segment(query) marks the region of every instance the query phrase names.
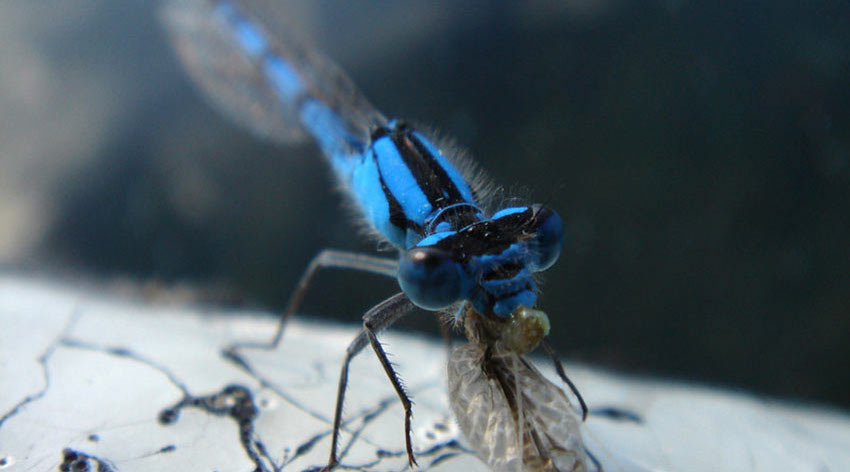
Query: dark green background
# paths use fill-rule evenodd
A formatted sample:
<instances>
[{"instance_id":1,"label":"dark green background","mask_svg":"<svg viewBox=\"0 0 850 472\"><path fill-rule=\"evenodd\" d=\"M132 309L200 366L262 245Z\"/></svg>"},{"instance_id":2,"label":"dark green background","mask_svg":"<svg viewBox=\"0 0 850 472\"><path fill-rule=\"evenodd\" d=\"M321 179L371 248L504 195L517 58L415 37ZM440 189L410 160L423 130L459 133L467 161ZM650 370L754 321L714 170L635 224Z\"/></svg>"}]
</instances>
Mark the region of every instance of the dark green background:
<instances>
[{"instance_id":1,"label":"dark green background","mask_svg":"<svg viewBox=\"0 0 850 472\"><path fill-rule=\"evenodd\" d=\"M567 221L567 246L560 262L547 274L541 304L550 314L558 347L566 357L625 371L691 379L788 397L850 405L850 22L850 3L766 1L579 2L567 7L546 2L311 2L313 23L290 17L350 74L376 106L387 114L428 124L453 137L508 191L553 205ZM104 137L96 156L55 189L56 213L39 252L20 265L53 268L108 278L118 275L225 288L227 300L279 310L311 256L325 246L373 251L377 244L358 236L331 188L330 177L313 144L282 148L260 143L219 116L200 99L174 59L147 1L106 7L56 45L55 59L97 62L123 79L123 88L107 92L145 95L116 133ZM394 282L340 273L321 275L304 311L355 323L363 310L395 290ZM420 312L403 326L437 333L433 317Z\"/></svg>"}]
</instances>

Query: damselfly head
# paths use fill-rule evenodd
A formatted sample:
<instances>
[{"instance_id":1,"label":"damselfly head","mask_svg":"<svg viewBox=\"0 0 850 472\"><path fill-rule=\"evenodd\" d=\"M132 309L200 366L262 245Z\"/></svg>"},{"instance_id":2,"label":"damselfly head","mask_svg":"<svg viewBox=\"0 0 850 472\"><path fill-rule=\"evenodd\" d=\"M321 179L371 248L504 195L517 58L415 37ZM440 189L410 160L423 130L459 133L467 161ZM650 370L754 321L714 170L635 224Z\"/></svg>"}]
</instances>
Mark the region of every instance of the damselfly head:
<instances>
[{"instance_id":1,"label":"damselfly head","mask_svg":"<svg viewBox=\"0 0 850 472\"><path fill-rule=\"evenodd\" d=\"M460 300L469 300L478 312L487 316L506 319L520 307L531 307L535 306L538 289L533 277L535 273L549 268L557 261L563 246L564 232L562 219L553 209L540 205L504 208L491 217L469 224L457 230L443 230L427 236L411 249L402 254L398 275L399 284L413 302L425 309L443 309Z\"/></svg>"}]
</instances>

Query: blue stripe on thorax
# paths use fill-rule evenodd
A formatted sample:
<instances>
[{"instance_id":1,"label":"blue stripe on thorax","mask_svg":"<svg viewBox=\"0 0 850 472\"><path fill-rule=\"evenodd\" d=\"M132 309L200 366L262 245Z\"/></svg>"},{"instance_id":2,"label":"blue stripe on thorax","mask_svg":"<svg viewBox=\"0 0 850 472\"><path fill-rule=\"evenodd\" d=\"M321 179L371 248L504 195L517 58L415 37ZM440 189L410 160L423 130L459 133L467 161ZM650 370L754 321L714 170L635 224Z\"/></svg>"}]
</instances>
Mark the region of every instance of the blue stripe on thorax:
<instances>
[{"instance_id":1,"label":"blue stripe on thorax","mask_svg":"<svg viewBox=\"0 0 850 472\"><path fill-rule=\"evenodd\" d=\"M411 248L430 233L454 228L451 224L430 225L435 217L452 219L442 211L453 207L455 212L467 212L462 220L467 223L480 220L483 216L474 201L472 192L460 174L424 136L393 120L387 127L376 129L369 147L354 160L349 156L332 155L332 163L338 177L349 184L356 200L372 225L397 247L404 249Z\"/></svg>"},{"instance_id":2,"label":"blue stripe on thorax","mask_svg":"<svg viewBox=\"0 0 850 472\"><path fill-rule=\"evenodd\" d=\"M393 244L398 247L405 247L407 234L406 228L397 226L391 222L390 202L388 201L376 160L367 154L358 165L350 167L351 189L364 214L374 227ZM352 161L335 159L335 168L340 169Z\"/></svg>"},{"instance_id":3,"label":"blue stripe on thorax","mask_svg":"<svg viewBox=\"0 0 850 472\"><path fill-rule=\"evenodd\" d=\"M433 212L433 208L426 197L416 178L403 161L397 148L389 136L384 136L372 143L373 152L382 176L388 189L399 202L407 220L422 226L426 218Z\"/></svg>"},{"instance_id":4,"label":"blue stripe on thorax","mask_svg":"<svg viewBox=\"0 0 850 472\"><path fill-rule=\"evenodd\" d=\"M509 207L501 209L495 212L491 217L491 219L496 219L513 214L523 213L528 210L529 206L520 206L518 207Z\"/></svg>"}]
</instances>

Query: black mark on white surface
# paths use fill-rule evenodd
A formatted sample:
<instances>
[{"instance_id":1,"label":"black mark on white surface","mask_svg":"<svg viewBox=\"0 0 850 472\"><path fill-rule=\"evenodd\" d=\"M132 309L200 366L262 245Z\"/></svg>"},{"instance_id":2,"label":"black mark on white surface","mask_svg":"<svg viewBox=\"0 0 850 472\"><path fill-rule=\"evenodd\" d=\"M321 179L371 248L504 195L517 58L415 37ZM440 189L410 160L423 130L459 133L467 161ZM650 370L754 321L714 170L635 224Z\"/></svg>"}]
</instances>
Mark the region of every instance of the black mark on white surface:
<instances>
[{"instance_id":1,"label":"black mark on white surface","mask_svg":"<svg viewBox=\"0 0 850 472\"><path fill-rule=\"evenodd\" d=\"M251 377L250 386L232 384L210 395L202 396L193 395L187 383L176 375L168 365L168 361L157 358L155 354L135 350L119 344L110 344L109 337L101 336L92 341L69 335L82 316L82 309L70 315L62 330L45 348L38 358L45 384L39 390L24 397L0 417L0 428L10 418L18 414L29 404L45 397L51 388L57 388L55 374L51 384L51 357L60 349L91 351L141 364L160 373L181 395L180 401L161 410L158 420L165 424L178 421L182 408L198 408L211 415L229 418L237 423L241 448L254 465L254 472L278 472L286 467L289 471L297 459L303 459L309 454L325 455L318 451L322 440L330 436L333 422L319 410L313 410L297 400L290 392L256 370L250 360L231 350L224 356ZM397 459L404 451L386 450L364 432L398 401L394 395L374 399L368 406L353 412L344 419L341 429L348 433L341 445L339 470L375 471L404 469ZM257 391L267 389L300 412L326 424L327 428L307 438L293 438L301 443L269 444L255 428L254 424L262 411L263 400L255 397ZM64 450L60 470L79 471L117 472L118 468L115 463L96 455L95 451L85 451L75 446ZM439 464L456 455L469 453L452 440L419 453L419 457L430 457L431 461L423 470ZM82 438L93 448L104 442L109 425L104 425L107 430L89 430L82 433ZM368 447L374 451L374 460L366 459L363 464L350 463L351 452L358 447ZM171 453L178 450L178 446L164 441L136 459ZM441 433L424 433L432 443L439 436L445 436L445 426L435 425L434 430ZM14 456L0 456L0 470L16 464ZM438 381L432 379L419 385L412 392L432 389ZM269 451L281 450L286 453L273 458Z\"/></svg>"},{"instance_id":2,"label":"black mark on white surface","mask_svg":"<svg viewBox=\"0 0 850 472\"><path fill-rule=\"evenodd\" d=\"M159 420L161 424L171 424L179 419L180 410L188 407L197 408L217 416L228 416L238 424L240 441L244 450L255 465L254 472L265 472L270 470L263 460L268 461L274 471L280 470L280 466L276 465L269 455L263 442L255 438L253 422L257 417L259 411L248 388L240 385L228 385L221 392L206 396L196 397L188 395L175 405L164 410L160 413Z\"/></svg>"},{"instance_id":3,"label":"black mark on white surface","mask_svg":"<svg viewBox=\"0 0 850 472\"><path fill-rule=\"evenodd\" d=\"M171 444L163 447L157 452L161 454L163 453L167 453L175 451L177 449L175 445Z\"/></svg>"},{"instance_id":4,"label":"black mark on white surface","mask_svg":"<svg viewBox=\"0 0 850 472\"><path fill-rule=\"evenodd\" d=\"M70 330L80 317L80 311L75 310L71 315L59 335L50 343L42 354L38 357L38 361L41 366L44 385L38 392L28 395L18 402L0 418L0 428L2 428L3 424L10 418L18 414L25 405L40 399L45 395L49 388L51 382L49 369L47 364L61 341Z\"/></svg>"},{"instance_id":5,"label":"black mark on white surface","mask_svg":"<svg viewBox=\"0 0 850 472\"><path fill-rule=\"evenodd\" d=\"M185 384L181 381L168 369L164 366L140 354L123 347L105 346L74 339L70 338L63 338L60 343L65 347L95 351L118 357L127 358L139 362L160 372L176 387L182 392L184 396L189 396L189 391Z\"/></svg>"},{"instance_id":6,"label":"black mark on white surface","mask_svg":"<svg viewBox=\"0 0 850 472\"><path fill-rule=\"evenodd\" d=\"M606 407L596 408L590 410L590 414L594 416L603 417L611 420L618 421L632 422L636 424L643 424L644 422L643 418L637 413L627 409L613 406Z\"/></svg>"},{"instance_id":7,"label":"black mark on white surface","mask_svg":"<svg viewBox=\"0 0 850 472\"><path fill-rule=\"evenodd\" d=\"M379 400L374 406L366 408L344 419L341 425L341 430L351 435L341 448L338 457L340 464L336 467L341 470L359 470L374 469L381 461L382 457L395 457L399 454L380 455L381 447L366 438L361 437L362 433L372 421L389 409L398 399L394 394ZM273 345L236 344L221 351L222 356L259 383L261 387L266 388L297 409L319 420L328 425L328 429L312 436L295 447L295 451L292 456L286 455L280 465L281 469L311 451L320 440L332 434L331 421L328 417L316 411L309 409L276 384L259 373L243 355L237 351L241 347L272 349ZM376 459L366 464L356 465L345 463L345 458L358 441L374 447L376 451ZM308 471L320 471L323 466L318 465ZM420 389L411 389L412 394Z\"/></svg>"},{"instance_id":8,"label":"black mark on white surface","mask_svg":"<svg viewBox=\"0 0 850 472\"><path fill-rule=\"evenodd\" d=\"M114 356L130 359L148 366L160 372L176 387L182 392L183 398L177 404L162 411L158 419L161 424L170 424L177 420L180 409L190 406L200 408L209 413L219 416L228 416L235 420L239 427L240 441L245 452L255 465L255 472L279 471L280 469L269 456L262 441L254 439L253 422L258 413L251 391L246 387L238 385L229 385L217 394L199 397L193 396L185 384L165 366L142 355L123 347L105 346L67 338L61 340L62 345L72 348L92 350ZM160 449L158 453L173 451L177 448L172 445ZM267 460L270 467L263 462L263 458Z\"/></svg>"},{"instance_id":9,"label":"black mark on white surface","mask_svg":"<svg viewBox=\"0 0 850 472\"><path fill-rule=\"evenodd\" d=\"M236 348L233 347L222 350L222 357L231 362L259 383L261 387L265 388L273 392L278 396L289 404L301 411L324 423L331 424L331 420L325 415L309 408L304 405L277 385L260 374L236 351Z\"/></svg>"},{"instance_id":10,"label":"black mark on white surface","mask_svg":"<svg viewBox=\"0 0 850 472\"><path fill-rule=\"evenodd\" d=\"M63 449L63 460L58 469L62 472L88 472L92 471L103 472L117 472L118 470L112 463L105 459L69 448Z\"/></svg>"},{"instance_id":11,"label":"black mark on white surface","mask_svg":"<svg viewBox=\"0 0 850 472\"><path fill-rule=\"evenodd\" d=\"M451 440L436 444L426 450L417 453L417 458L433 458L430 462L419 469L424 471L434 467L447 460L453 457L464 454L475 455L474 451L463 447L457 439L449 439ZM406 450L399 449L395 451L381 450L376 451L379 457L397 457L406 456ZM375 464L368 464L365 468L373 466Z\"/></svg>"}]
</instances>

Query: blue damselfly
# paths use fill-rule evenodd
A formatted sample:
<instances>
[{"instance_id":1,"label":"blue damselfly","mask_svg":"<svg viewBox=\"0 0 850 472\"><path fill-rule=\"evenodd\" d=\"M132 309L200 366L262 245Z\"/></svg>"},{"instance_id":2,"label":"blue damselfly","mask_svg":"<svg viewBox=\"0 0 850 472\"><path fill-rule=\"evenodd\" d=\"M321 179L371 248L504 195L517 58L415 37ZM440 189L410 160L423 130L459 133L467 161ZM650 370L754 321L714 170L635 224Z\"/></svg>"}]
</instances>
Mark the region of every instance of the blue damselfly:
<instances>
[{"instance_id":1,"label":"blue damselfly","mask_svg":"<svg viewBox=\"0 0 850 472\"><path fill-rule=\"evenodd\" d=\"M549 416L531 413L537 401L551 397L552 389L521 356L542 342L552 356L559 374L577 395L547 341L548 317L535 309L538 292L536 274L550 267L559 257L563 243L563 222L556 212L545 205L511 203L499 209L489 197L492 188L474 171L474 166L426 134L398 119L388 119L372 106L332 62L294 37L279 21L270 21L262 2L226 0L167 0L164 15L179 54L193 77L224 112L258 134L284 143L310 137L317 142L337 178L374 231L400 251L397 261L329 249L321 252L308 267L283 315L284 319L296 311L316 270L328 267L355 269L396 277L402 291L372 307L364 316L363 328L348 348L340 377L328 470L337 464L337 448L349 363L366 345L371 345L404 406L406 450L411 465L415 463L410 429L412 404L376 335L415 307L452 314L452 318L466 329L480 355L470 368L470 351L461 351L450 365L455 369L449 380L462 380L479 372L498 380L510 414L474 407L471 418L514 418L520 460L506 459L524 470L545 470L545 466L561 467L563 454L571 455L576 471L584 465L584 453L576 426L555 435L560 445L535 440L537 433L547 433ZM549 406L573 413L565 397ZM453 399L458 402L473 398L461 390ZM282 323L272 343L281 339Z\"/></svg>"}]
</instances>

